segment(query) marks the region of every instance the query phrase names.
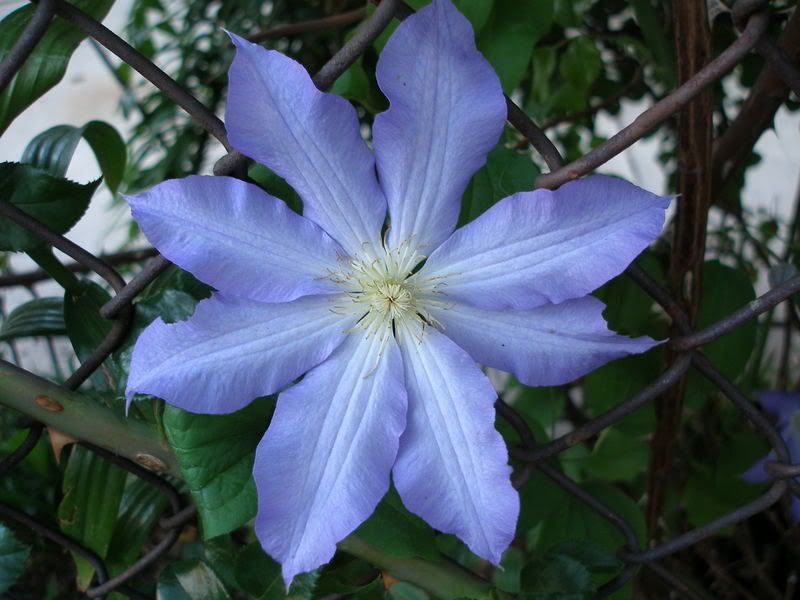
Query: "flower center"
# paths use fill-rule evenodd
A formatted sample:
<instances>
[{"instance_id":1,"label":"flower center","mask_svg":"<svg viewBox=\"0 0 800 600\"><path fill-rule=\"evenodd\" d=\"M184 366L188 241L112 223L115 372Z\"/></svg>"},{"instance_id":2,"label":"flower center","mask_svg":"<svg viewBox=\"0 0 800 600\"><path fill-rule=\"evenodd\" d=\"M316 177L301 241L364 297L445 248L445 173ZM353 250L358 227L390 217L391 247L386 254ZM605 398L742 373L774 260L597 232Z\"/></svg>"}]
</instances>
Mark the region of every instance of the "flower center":
<instances>
[{"instance_id":1,"label":"flower center","mask_svg":"<svg viewBox=\"0 0 800 600\"><path fill-rule=\"evenodd\" d=\"M363 314L358 326L365 328L371 333L389 334L398 323L412 322L422 319L417 300L418 291L409 278L414 267L423 258L416 255L407 255L399 248L393 251L386 251L384 256L365 260L353 259L350 264L352 277L346 288L356 311Z\"/></svg>"},{"instance_id":2,"label":"flower center","mask_svg":"<svg viewBox=\"0 0 800 600\"><path fill-rule=\"evenodd\" d=\"M412 289L404 283L391 280L378 280L367 284L357 301L369 304L369 312L374 312L379 315L385 320L397 320L414 316L416 303Z\"/></svg>"},{"instance_id":3,"label":"flower center","mask_svg":"<svg viewBox=\"0 0 800 600\"><path fill-rule=\"evenodd\" d=\"M393 250L384 249L380 256L347 258L345 267L339 272L331 274L332 279L344 288L349 301L342 305L337 305L337 309L348 314L355 314L359 319L356 327L364 329L371 335L375 334L387 338L401 329L422 333L424 326L437 324L427 309L436 301L431 299L432 286L413 275L414 269L425 257L417 253L409 243L403 243Z\"/></svg>"}]
</instances>

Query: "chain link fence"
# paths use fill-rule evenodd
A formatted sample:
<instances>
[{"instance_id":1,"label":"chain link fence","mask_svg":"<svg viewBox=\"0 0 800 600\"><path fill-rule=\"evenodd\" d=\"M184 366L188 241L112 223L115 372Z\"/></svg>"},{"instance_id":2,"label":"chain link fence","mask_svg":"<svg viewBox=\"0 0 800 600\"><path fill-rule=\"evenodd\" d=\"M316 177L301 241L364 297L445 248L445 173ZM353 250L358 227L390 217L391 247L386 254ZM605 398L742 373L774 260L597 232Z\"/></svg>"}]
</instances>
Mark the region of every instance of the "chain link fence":
<instances>
[{"instance_id":1,"label":"chain link fence","mask_svg":"<svg viewBox=\"0 0 800 600\"><path fill-rule=\"evenodd\" d=\"M520 444L509 449L512 458L523 466L517 485L535 468L615 527L626 542L617 555L626 564L622 571L598 590L598 597L605 597L626 584L641 567L647 568L683 597L701 599L710 597L663 564L662 560L770 507L788 493L800 497L800 465L792 464L785 441L747 396L709 361L700 348L788 299L800 289L800 276L795 276L703 330L693 330L687 309L634 263L625 273L671 317L673 335L668 341L669 366L645 388L561 437L539 445L524 419L500 398L496 410L517 432ZM696 370L736 406L774 450L777 459L766 466L773 481L768 491L753 501L706 524L646 549L641 547L632 528L626 520L549 463L548 459L599 434L606 428L675 387L691 369ZM508 97L508 120L541 156L551 171L538 178L536 186L553 188L596 169L674 116L754 51L762 55L782 83L800 97L800 70L766 33L771 17L767 0L738 0L731 11L741 34L731 45L619 132L577 160L567 164L546 134ZM230 147L223 122L163 71L108 28L64 0L39 0L35 14L0 67L0 91L6 87L57 16L70 22L138 72L183 109L229 152L214 165L214 174L244 177L247 159ZM83 445L160 490L169 501L169 510L160 520L160 539L129 568L110 579L102 559L74 540L34 519L19 509L0 502L0 517L10 519L86 559L96 568L96 584L85 591L89 598L99 598L115 590L135 599L143 596L124 584L160 559L176 542L184 526L195 516L194 506L185 506L177 489L157 472L166 470L162 460L147 453L129 453L125 457L84 440ZM63 384L64 390L73 391L86 381L122 342L132 322L134 299L171 264L163 257L154 255L128 283L109 263L54 232L13 205L0 198L0 214L76 260L75 270L100 275L117 294L99 312L114 324L106 338ZM395 18L402 19L413 11L401 0L384 0L312 79L320 90L328 89ZM45 426L59 422L53 415L69 408L47 406L47 395L22 399L13 406L31 416L27 438L0 463L0 477L21 462L33 450ZM43 278L43 274L3 277L2 286L29 285ZM27 374L34 390L54 385L33 375ZM720 177L729 177L733 164L722 164ZM123 259L141 260L149 255L147 251ZM726 154L726 148L717 143L714 154ZM4 371L20 371L3 360ZM742 140L716 140L731 145Z\"/></svg>"}]
</instances>

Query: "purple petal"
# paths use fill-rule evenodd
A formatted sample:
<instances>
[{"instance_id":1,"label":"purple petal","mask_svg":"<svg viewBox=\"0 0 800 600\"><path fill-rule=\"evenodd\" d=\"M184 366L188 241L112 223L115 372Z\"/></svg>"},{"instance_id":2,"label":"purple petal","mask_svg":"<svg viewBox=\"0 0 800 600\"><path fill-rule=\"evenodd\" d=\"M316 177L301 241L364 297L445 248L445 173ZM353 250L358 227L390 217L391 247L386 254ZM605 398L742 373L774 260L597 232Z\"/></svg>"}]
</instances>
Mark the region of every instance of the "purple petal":
<instances>
[{"instance_id":1,"label":"purple petal","mask_svg":"<svg viewBox=\"0 0 800 600\"><path fill-rule=\"evenodd\" d=\"M795 523L800 523L800 498L792 494L790 498L790 513L792 518Z\"/></svg>"},{"instance_id":2,"label":"purple petal","mask_svg":"<svg viewBox=\"0 0 800 600\"><path fill-rule=\"evenodd\" d=\"M289 183L303 199L305 216L319 224L353 256L362 250L365 243L378 249L380 231L385 218L386 204L375 174L374 157L361 137L355 109L344 98L319 92L301 64L275 51L269 51L231 33L237 52L229 71L229 86L226 110L226 127L232 145L244 154L267 166Z\"/></svg>"},{"instance_id":3,"label":"purple petal","mask_svg":"<svg viewBox=\"0 0 800 600\"><path fill-rule=\"evenodd\" d=\"M800 410L800 393L796 392L787 392L774 390L758 392L757 397L759 402L765 411L769 413L777 419L780 428L789 424L794 413Z\"/></svg>"},{"instance_id":4,"label":"purple petal","mask_svg":"<svg viewBox=\"0 0 800 600\"><path fill-rule=\"evenodd\" d=\"M151 394L185 410L197 413L221 414L238 410L257 397L274 393L326 358L342 341L354 321L332 311L336 296L307 296L288 303L264 303L218 294L198 304L194 314L187 320L168 325L158 318L141 333L134 348L126 392L128 400L136 393Z\"/></svg>"},{"instance_id":5,"label":"purple petal","mask_svg":"<svg viewBox=\"0 0 800 600\"><path fill-rule=\"evenodd\" d=\"M790 427L783 430L782 435L786 442L789 450L791 463L796 464L800 464L800 432ZM794 480L800 483L800 477L796 477Z\"/></svg>"},{"instance_id":6,"label":"purple petal","mask_svg":"<svg viewBox=\"0 0 800 600\"><path fill-rule=\"evenodd\" d=\"M431 255L418 277L439 277L442 291L451 298L485 308L527 308L582 297L621 272L661 231L669 198L657 196L619 179L598 175L567 183L554 192L542 189L516 194L501 201L471 223L458 230Z\"/></svg>"},{"instance_id":7,"label":"purple petal","mask_svg":"<svg viewBox=\"0 0 800 600\"><path fill-rule=\"evenodd\" d=\"M241 296L260 301L277 302L292 300L303 295L335 292L339 289L326 275L341 268L337 257L343 250L315 224L290 210L284 202L265 193L256 186L228 177L191 176L164 182L139 195L127 197L135 219L149 240L165 257L226 294Z\"/></svg>"},{"instance_id":8,"label":"purple petal","mask_svg":"<svg viewBox=\"0 0 800 600\"><path fill-rule=\"evenodd\" d=\"M554 305L550 304L527 310L487 310L458 302L432 310L432 316L441 323L447 336L464 349L479 363L513 373L524 384L533 386L565 384L614 359L627 355L645 352L659 343L647 337L631 338L621 336L609 330L602 315L605 305L595 298L588 296Z\"/></svg>"},{"instance_id":9,"label":"purple petal","mask_svg":"<svg viewBox=\"0 0 800 600\"><path fill-rule=\"evenodd\" d=\"M427 328L419 335L403 329L400 340L408 397L408 423L400 442L400 450L393 474L395 485L406 507L443 532L457 535L474 553L497 564L513 538L519 510L519 499L510 482L511 470L507 463L508 456L504 441L494 427L496 393L488 379L461 348L433 328Z\"/></svg>"},{"instance_id":10,"label":"purple petal","mask_svg":"<svg viewBox=\"0 0 800 600\"><path fill-rule=\"evenodd\" d=\"M471 175L484 164L489 150L497 143L506 119L506 106L499 80L489 64L477 50L471 25L448 0L434 0L431 4L405 20L388 41L379 58L376 75L380 87L390 102L390 109L374 118L373 134L379 177L389 204L390 218L389 243L393 247L410 240L426 256L449 236L456 224L460 209L460 200Z\"/></svg>"},{"instance_id":11,"label":"purple petal","mask_svg":"<svg viewBox=\"0 0 800 600\"><path fill-rule=\"evenodd\" d=\"M396 458L400 435L405 427L406 399L400 354L393 337L382 351L378 336L366 338L363 332L357 330L326 361L314 369L298 384L280 395L272 422L256 453L254 475L258 490L259 506L255 529L263 548L280 563L287 587L296 574L314 569L330 560L339 542L367 518L388 489L390 472Z\"/></svg>"},{"instance_id":12,"label":"purple petal","mask_svg":"<svg viewBox=\"0 0 800 600\"><path fill-rule=\"evenodd\" d=\"M771 451L768 455L760 459L741 475L741 479L749 483L760 483L770 481L771 477L766 472L763 467L768 460L775 460L776 456L774 451Z\"/></svg>"},{"instance_id":13,"label":"purple petal","mask_svg":"<svg viewBox=\"0 0 800 600\"><path fill-rule=\"evenodd\" d=\"M746 471L742 474L741 479L751 483L759 483L769 481L772 479L764 470L764 466L767 461L774 461L778 459L774 450L769 452L766 456L760 459ZM787 446L789 453L789 458L792 463L796 464L800 464L800 434L789 426L785 425L780 428L780 434ZM773 392L777 395L781 392ZM796 478L799 482L800 478Z\"/></svg>"}]
</instances>

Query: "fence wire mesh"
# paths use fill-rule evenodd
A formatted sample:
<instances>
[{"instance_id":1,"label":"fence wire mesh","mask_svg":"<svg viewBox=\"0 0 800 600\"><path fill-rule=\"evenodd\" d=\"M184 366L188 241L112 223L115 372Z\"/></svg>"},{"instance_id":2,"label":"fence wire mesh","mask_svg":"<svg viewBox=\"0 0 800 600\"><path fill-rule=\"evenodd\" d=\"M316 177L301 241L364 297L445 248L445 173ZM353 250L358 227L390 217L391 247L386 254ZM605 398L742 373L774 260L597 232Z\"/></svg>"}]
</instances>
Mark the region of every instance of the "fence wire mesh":
<instances>
[{"instance_id":1,"label":"fence wire mesh","mask_svg":"<svg viewBox=\"0 0 800 600\"><path fill-rule=\"evenodd\" d=\"M789 493L800 497L800 465L791 463L789 452L780 434L747 397L703 353L701 348L800 292L800 275L790 278L753 301L702 330L693 330L687 308L634 263L625 273L662 308L671 320L673 335L666 343L671 355L667 368L643 389L575 429L541 445L523 418L500 398L495 408L517 433L519 444L509 450L512 459L522 465L515 485L521 485L535 468L616 528L626 542L617 554L626 567L598 590L597 597L605 597L625 585L641 567L646 567L684 598L701 599L710 597L663 564L662 560L701 541L725 528L765 510ZM547 461L556 455L589 439L677 385L691 368L697 371L734 404L770 445L777 458L766 467L774 482L765 494L721 517L646 549L641 547L630 523ZM771 14L768 0L737 0L731 11L741 34L731 45L620 131L582 157L567 164L549 137L508 97L508 120L540 155L551 171L538 177L537 187L553 188L596 169L670 119L742 61L752 51L758 52L788 88L800 97L800 70L767 34ZM148 80L224 146L228 153L214 165L214 174L244 177L247 159L230 147L223 122L161 69L102 24L65 0L39 0L35 14L0 67L0 91L5 88L41 39L55 16L69 21ZM0 198L0 214L76 260L73 270L100 275L116 293L99 313L114 324L106 338L63 384L64 389L74 391L87 380L121 343L132 323L134 299L171 264L157 254L127 283L112 265L152 257L153 251L139 251L105 261L53 231L13 205ZM194 506L183 504L181 494L168 480L142 465L154 467L143 455L121 456L87 442L80 443L155 487L167 497L170 507L160 521L160 540L127 569L110 579L101 557L62 533L32 518L18 508L0 502L0 515L32 530L89 561L96 568L96 584L86 590L87 597L99 598L115 590L135 599L143 596L124 584L160 559L175 544L184 526L195 516ZM324 91L359 58L395 17L402 20L414 10L400 0L382 0L337 53L312 77L316 86ZM30 419L28 435L20 445L0 462L0 477L21 462L35 447L45 425ZM47 277L43 272L0 277L0 286L30 285ZM739 140L723 135L714 146L715 155L730 156ZM733 158L719 167L718 177L727 178L733 169Z\"/></svg>"}]
</instances>

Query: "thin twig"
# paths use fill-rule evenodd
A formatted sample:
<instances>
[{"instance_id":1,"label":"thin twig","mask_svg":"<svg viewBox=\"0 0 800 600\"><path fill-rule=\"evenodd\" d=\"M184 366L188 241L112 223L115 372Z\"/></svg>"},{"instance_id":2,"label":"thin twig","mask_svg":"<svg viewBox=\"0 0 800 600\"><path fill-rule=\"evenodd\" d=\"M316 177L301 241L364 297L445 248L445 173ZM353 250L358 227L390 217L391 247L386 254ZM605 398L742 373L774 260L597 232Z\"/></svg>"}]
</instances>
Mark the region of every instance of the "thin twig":
<instances>
[{"instance_id":1,"label":"thin twig","mask_svg":"<svg viewBox=\"0 0 800 600\"><path fill-rule=\"evenodd\" d=\"M539 187L555 188L566 182L586 174L595 169L638 141L681 109L698 94L717 81L738 64L754 47L767 28L769 18L761 12L751 17L743 34L716 58L692 78L637 117L634 121L608 140L582 157L552 172L540 176L535 184Z\"/></svg>"},{"instance_id":2,"label":"thin twig","mask_svg":"<svg viewBox=\"0 0 800 600\"><path fill-rule=\"evenodd\" d=\"M40 0L32 18L0 65L0 92L2 92L21 68L34 49L46 32L54 13L54 0Z\"/></svg>"},{"instance_id":3,"label":"thin twig","mask_svg":"<svg viewBox=\"0 0 800 600\"><path fill-rule=\"evenodd\" d=\"M210 132L228 151L232 150L227 138L227 134L223 122L204 105L161 69L116 34L75 6L63 0L56 0L55 9L57 14L91 36L98 42L133 68L182 108L202 127Z\"/></svg>"},{"instance_id":4,"label":"thin twig","mask_svg":"<svg viewBox=\"0 0 800 600\"><path fill-rule=\"evenodd\" d=\"M642 65L637 65L635 72L631 79L625 84L620 87L612 94L606 97L602 100L582 110L576 111L562 115L556 115L547 119L540 124L541 129L546 130L557 126L564 123L570 123L578 121L582 119L592 117L601 111L614 106L630 92L640 84L642 83L644 71Z\"/></svg>"},{"instance_id":5,"label":"thin twig","mask_svg":"<svg viewBox=\"0 0 800 600\"><path fill-rule=\"evenodd\" d=\"M291 24L279 25L266 30L249 35L247 38L250 42L259 43L267 40L285 37L289 37L301 34L340 27L344 27L362 20L366 14L366 7L361 7L353 10L324 17Z\"/></svg>"}]
</instances>

